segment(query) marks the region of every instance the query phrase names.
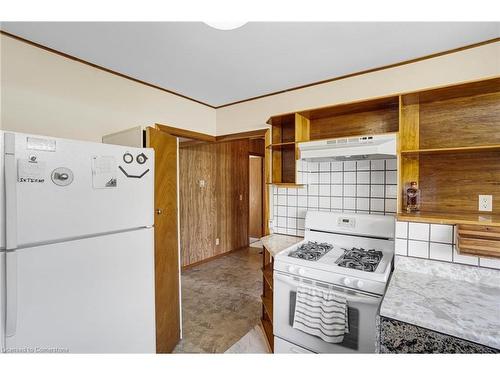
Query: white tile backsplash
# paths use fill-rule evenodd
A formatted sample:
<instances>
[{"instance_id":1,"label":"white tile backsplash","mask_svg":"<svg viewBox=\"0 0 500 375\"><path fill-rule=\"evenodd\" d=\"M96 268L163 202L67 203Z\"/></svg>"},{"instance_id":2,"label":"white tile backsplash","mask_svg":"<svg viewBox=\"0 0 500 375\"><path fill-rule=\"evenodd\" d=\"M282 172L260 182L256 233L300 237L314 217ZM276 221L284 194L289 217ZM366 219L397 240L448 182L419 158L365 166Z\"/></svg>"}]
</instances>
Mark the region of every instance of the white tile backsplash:
<instances>
[{"instance_id":1,"label":"white tile backsplash","mask_svg":"<svg viewBox=\"0 0 500 375\"><path fill-rule=\"evenodd\" d=\"M481 267L486 267L500 269L500 259L486 258L479 258L479 263Z\"/></svg>"},{"instance_id":2,"label":"white tile backsplash","mask_svg":"<svg viewBox=\"0 0 500 375\"><path fill-rule=\"evenodd\" d=\"M385 182L384 172L382 171L372 171L371 174L371 184L384 184Z\"/></svg>"},{"instance_id":3,"label":"white tile backsplash","mask_svg":"<svg viewBox=\"0 0 500 375\"><path fill-rule=\"evenodd\" d=\"M344 177L344 184L356 184L356 172L352 171L344 172L343 179Z\"/></svg>"},{"instance_id":4,"label":"white tile backsplash","mask_svg":"<svg viewBox=\"0 0 500 375\"><path fill-rule=\"evenodd\" d=\"M372 160L371 163L371 170L385 170L386 161L384 160ZM396 169L396 168L397 167L393 168Z\"/></svg>"},{"instance_id":5,"label":"white tile backsplash","mask_svg":"<svg viewBox=\"0 0 500 375\"><path fill-rule=\"evenodd\" d=\"M370 201L369 198L356 198L356 209L358 210L369 211L370 205L369 206Z\"/></svg>"},{"instance_id":6,"label":"white tile backsplash","mask_svg":"<svg viewBox=\"0 0 500 375\"><path fill-rule=\"evenodd\" d=\"M356 181L357 184L369 184L370 182L370 172L368 171L358 171L356 177L357 180Z\"/></svg>"},{"instance_id":7,"label":"white tile backsplash","mask_svg":"<svg viewBox=\"0 0 500 375\"><path fill-rule=\"evenodd\" d=\"M344 164L343 169L344 167L344 171L356 171L357 163L356 161L347 161L342 164Z\"/></svg>"},{"instance_id":8,"label":"white tile backsplash","mask_svg":"<svg viewBox=\"0 0 500 375\"><path fill-rule=\"evenodd\" d=\"M470 265L479 265L479 258L476 256L474 256L459 254L457 250L456 245L454 245L453 248L453 261L454 263L458 263Z\"/></svg>"},{"instance_id":9,"label":"white tile backsplash","mask_svg":"<svg viewBox=\"0 0 500 375\"><path fill-rule=\"evenodd\" d=\"M368 198L370 195L370 186L368 185L358 185L360 184L356 185L356 196L359 197L363 197Z\"/></svg>"},{"instance_id":10,"label":"white tile backsplash","mask_svg":"<svg viewBox=\"0 0 500 375\"><path fill-rule=\"evenodd\" d=\"M429 224L419 223L411 223L413 222L409 223L409 239L415 240L428 241L429 239L429 229L430 225Z\"/></svg>"},{"instance_id":11,"label":"white tile backsplash","mask_svg":"<svg viewBox=\"0 0 500 375\"><path fill-rule=\"evenodd\" d=\"M385 183L388 184L393 184L393 185L397 184L397 172L395 171L386 171L385 174L386 172L385 179L386 177Z\"/></svg>"},{"instance_id":12,"label":"white tile backsplash","mask_svg":"<svg viewBox=\"0 0 500 375\"><path fill-rule=\"evenodd\" d=\"M386 165L386 169L389 170L397 170L397 159L388 159L386 160L385 161Z\"/></svg>"},{"instance_id":13,"label":"white tile backsplash","mask_svg":"<svg viewBox=\"0 0 500 375\"><path fill-rule=\"evenodd\" d=\"M297 205L300 207L307 207L308 203L308 197L306 196L298 196L297 199Z\"/></svg>"},{"instance_id":14,"label":"white tile backsplash","mask_svg":"<svg viewBox=\"0 0 500 375\"><path fill-rule=\"evenodd\" d=\"M396 210L396 186L386 185L386 172L396 175L396 163L383 160L364 161L328 162L317 163L313 162L297 161L297 172L302 173L301 179L306 185L300 188L280 188L274 187L272 191L273 196L272 200L274 207L273 211L275 225L274 232L286 234L293 232L300 235L304 228L304 223L297 221L304 218L307 210L314 210L344 212L354 212L378 214L393 214Z\"/></svg>"},{"instance_id":15,"label":"white tile backsplash","mask_svg":"<svg viewBox=\"0 0 500 375\"><path fill-rule=\"evenodd\" d=\"M395 233L397 238L405 239L408 238L408 222L402 222L398 221L396 222L396 226Z\"/></svg>"},{"instance_id":16,"label":"white tile backsplash","mask_svg":"<svg viewBox=\"0 0 500 375\"><path fill-rule=\"evenodd\" d=\"M440 260L445 261L452 262L453 260L453 245L451 244L438 243L430 242L429 255L430 259Z\"/></svg>"},{"instance_id":17,"label":"white tile backsplash","mask_svg":"<svg viewBox=\"0 0 500 375\"><path fill-rule=\"evenodd\" d=\"M443 243L452 244L453 242L453 227L454 226L450 225L432 224L430 230L430 241L435 242L439 242Z\"/></svg>"},{"instance_id":18,"label":"white tile backsplash","mask_svg":"<svg viewBox=\"0 0 500 375\"><path fill-rule=\"evenodd\" d=\"M396 234L395 247L395 252L397 255L418 257L441 261L491 268L500 269L500 259L482 258L475 256L460 254L456 248L453 225L431 224L416 223L396 221L395 236Z\"/></svg>"},{"instance_id":19,"label":"white tile backsplash","mask_svg":"<svg viewBox=\"0 0 500 375\"><path fill-rule=\"evenodd\" d=\"M384 196L384 185L371 185L371 197L383 198Z\"/></svg>"},{"instance_id":20,"label":"white tile backsplash","mask_svg":"<svg viewBox=\"0 0 500 375\"><path fill-rule=\"evenodd\" d=\"M388 213L395 213L397 210L397 200L395 199L385 199L385 206L384 211Z\"/></svg>"},{"instance_id":21,"label":"white tile backsplash","mask_svg":"<svg viewBox=\"0 0 500 375\"><path fill-rule=\"evenodd\" d=\"M395 254L400 255L407 256L408 254L407 250L408 246L408 242L406 239L402 239L396 238L395 243Z\"/></svg>"},{"instance_id":22,"label":"white tile backsplash","mask_svg":"<svg viewBox=\"0 0 500 375\"><path fill-rule=\"evenodd\" d=\"M429 256L429 242L424 241L410 240L408 242L408 255L410 256L422 258L428 258Z\"/></svg>"},{"instance_id":23,"label":"white tile backsplash","mask_svg":"<svg viewBox=\"0 0 500 375\"><path fill-rule=\"evenodd\" d=\"M329 197L324 196L320 196L319 199L319 207L322 209L330 209L330 197L328 196Z\"/></svg>"},{"instance_id":24,"label":"white tile backsplash","mask_svg":"<svg viewBox=\"0 0 500 375\"><path fill-rule=\"evenodd\" d=\"M384 199L377 198L373 198L371 199L370 200L370 205L371 211L384 211Z\"/></svg>"},{"instance_id":25,"label":"white tile backsplash","mask_svg":"<svg viewBox=\"0 0 500 375\"><path fill-rule=\"evenodd\" d=\"M279 205L281 205L286 206L287 204L287 196L285 195L278 195L277 203L279 207Z\"/></svg>"},{"instance_id":26,"label":"white tile backsplash","mask_svg":"<svg viewBox=\"0 0 500 375\"><path fill-rule=\"evenodd\" d=\"M331 196L331 189L330 185L320 185L319 188L319 195L322 196Z\"/></svg>"},{"instance_id":27,"label":"white tile backsplash","mask_svg":"<svg viewBox=\"0 0 500 375\"><path fill-rule=\"evenodd\" d=\"M344 194L342 195L350 197L355 197L356 195L356 185L354 184L348 184L344 185Z\"/></svg>"},{"instance_id":28,"label":"white tile backsplash","mask_svg":"<svg viewBox=\"0 0 500 375\"><path fill-rule=\"evenodd\" d=\"M343 208L347 210L355 210L356 208L356 198L352 197L344 197L343 204Z\"/></svg>"}]
</instances>

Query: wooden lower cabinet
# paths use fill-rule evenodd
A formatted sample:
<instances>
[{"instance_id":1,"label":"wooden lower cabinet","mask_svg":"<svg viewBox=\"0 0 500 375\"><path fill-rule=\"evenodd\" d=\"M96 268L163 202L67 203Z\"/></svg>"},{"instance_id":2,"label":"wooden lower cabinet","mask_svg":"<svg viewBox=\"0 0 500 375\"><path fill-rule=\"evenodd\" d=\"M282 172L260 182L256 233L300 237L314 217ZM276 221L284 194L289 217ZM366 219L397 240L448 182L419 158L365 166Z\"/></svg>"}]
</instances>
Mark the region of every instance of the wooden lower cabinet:
<instances>
[{"instance_id":1,"label":"wooden lower cabinet","mask_svg":"<svg viewBox=\"0 0 500 375\"><path fill-rule=\"evenodd\" d=\"M267 249L264 246L263 251L263 265L262 269L263 277L263 290L261 298L262 300L262 312L261 321L271 352L274 352L273 320L273 258Z\"/></svg>"}]
</instances>

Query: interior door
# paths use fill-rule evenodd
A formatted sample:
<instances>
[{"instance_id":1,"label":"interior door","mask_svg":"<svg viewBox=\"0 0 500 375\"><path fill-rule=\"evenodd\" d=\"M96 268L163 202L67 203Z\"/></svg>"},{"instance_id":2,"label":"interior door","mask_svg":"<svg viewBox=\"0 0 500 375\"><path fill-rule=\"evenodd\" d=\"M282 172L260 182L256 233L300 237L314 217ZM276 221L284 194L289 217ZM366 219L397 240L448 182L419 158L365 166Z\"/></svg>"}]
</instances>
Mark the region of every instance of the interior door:
<instances>
[{"instance_id":1,"label":"interior door","mask_svg":"<svg viewBox=\"0 0 500 375\"><path fill-rule=\"evenodd\" d=\"M179 263L178 228L177 199L177 138L159 130L147 127L147 146L155 149L155 208L156 212L154 221L155 229L155 263L156 315L156 345L158 353L171 353L180 339L180 313L179 278L180 274Z\"/></svg>"}]
</instances>

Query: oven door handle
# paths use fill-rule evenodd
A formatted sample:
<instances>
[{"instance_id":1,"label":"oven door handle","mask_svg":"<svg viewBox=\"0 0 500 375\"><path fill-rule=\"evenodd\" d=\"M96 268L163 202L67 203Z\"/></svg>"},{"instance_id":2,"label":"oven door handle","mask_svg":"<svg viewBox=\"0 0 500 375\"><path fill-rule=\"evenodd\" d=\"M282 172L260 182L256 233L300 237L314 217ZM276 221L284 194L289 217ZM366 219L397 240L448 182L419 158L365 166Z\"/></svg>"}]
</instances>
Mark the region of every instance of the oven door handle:
<instances>
[{"instance_id":1,"label":"oven door handle","mask_svg":"<svg viewBox=\"0 0 500 375\"><path fill-rule=\"evenodd\" d=\"M350 294L336 290L335 288L330 289L337 294L346 298L348 302L373 303L378 303L382 297L380 296L372 295L361 293ZM294 280L295 276L290 276L274 272L274 279L281 281L285 283L294 288L298 286L299 282ZM325 289L324 287L318 286L314 284L310 285L319 289Z\"/></svg>"}]
</instances>

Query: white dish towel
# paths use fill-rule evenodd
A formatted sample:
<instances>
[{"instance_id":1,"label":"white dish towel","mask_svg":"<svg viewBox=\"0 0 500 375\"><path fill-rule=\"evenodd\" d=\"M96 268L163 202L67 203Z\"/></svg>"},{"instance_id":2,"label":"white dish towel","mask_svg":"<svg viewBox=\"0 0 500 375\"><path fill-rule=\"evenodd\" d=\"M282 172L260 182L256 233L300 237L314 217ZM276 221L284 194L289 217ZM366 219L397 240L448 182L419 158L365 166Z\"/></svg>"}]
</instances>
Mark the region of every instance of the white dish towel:
<instances>
[{"instance_id":1,"label":"white dish towel","mask_svg":"<svg viewBox=\"0 0 500 375\"><path fill-rule=\"evenodd\" d=\"M348 324L348 305L345 297L336 293L331 290L313 287L304 284L300 284L297 289L293 328L318 337L329 343L341 343L344 338L344 334L349 333Z\"/></svg>"}]
</instances>

